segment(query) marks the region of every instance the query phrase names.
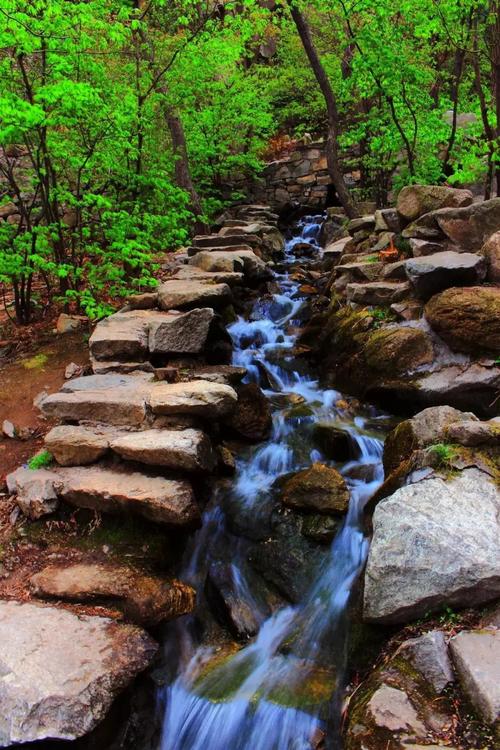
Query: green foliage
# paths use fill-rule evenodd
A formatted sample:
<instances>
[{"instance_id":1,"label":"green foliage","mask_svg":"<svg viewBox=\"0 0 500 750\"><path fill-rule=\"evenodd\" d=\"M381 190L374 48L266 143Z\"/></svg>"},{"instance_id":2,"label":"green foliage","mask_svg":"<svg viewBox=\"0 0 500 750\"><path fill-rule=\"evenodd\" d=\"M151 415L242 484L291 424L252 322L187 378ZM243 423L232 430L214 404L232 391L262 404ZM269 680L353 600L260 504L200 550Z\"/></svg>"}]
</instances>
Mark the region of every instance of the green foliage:
<instances>
[{"instance_id":1,"label":"green foliage","mask_svg":"<svg viewBox=\"0 0 500 750\"><path fill-rule=\"evenodd\" d=\"M40 469L51 465L53 461L53 457L51 453L47 450L43 450L38 453L28 460L27 464L29 469L34 470Z\"/></svg>"},{"instance_id":2,"label":"green foliage","mask_svg":"<svg viewBox=\"0 0 500 750\"><path fill-rule=\"evenodd\" d=\"M456 457L456 449L451 445L444 443L437 443L428 447L427 450L428 452L433 454L437 458L438 462L441 467L448 467L453 459Z\"/></svg>"}]
</instances>

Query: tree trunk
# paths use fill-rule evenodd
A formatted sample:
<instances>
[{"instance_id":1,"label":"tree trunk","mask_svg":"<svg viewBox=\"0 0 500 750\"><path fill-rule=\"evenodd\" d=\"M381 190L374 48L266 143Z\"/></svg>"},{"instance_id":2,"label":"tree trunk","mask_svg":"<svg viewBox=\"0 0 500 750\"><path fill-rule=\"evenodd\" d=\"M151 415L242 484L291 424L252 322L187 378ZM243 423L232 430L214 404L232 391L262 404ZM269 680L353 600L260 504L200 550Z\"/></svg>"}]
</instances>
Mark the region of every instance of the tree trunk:
<instances>
[{"instance_id":1,"label":"tree trunk","mask_svg":"<svg viewBox=\"0 0 500 750\"><path fill-rule=\"evenodd\" d=\"M197 232L202 232L206 231L206 227L199 218L202 214L202 209L200 199L192 180L189 164L185 136L181 120L177 113L171 108L165 105L165 116L171 137L175 162L175 178L177 186L189 193L190 199L190 208L195 216L195 228Z\"/></svg>"},{"instance_id":2,"label":"tree trunk","mask_svg":"<svg viewBox=\"0 0 500 750\"><path fill-rule=\"evenodd\" d=\"M328 123L327 154L328 171L340 201L345 210L348 217L353 218L359 215L345 182L340 162L338 141L339 119L336 98L328 77L314 45L309 27L305 18L292 0L288 0L291 15L296 27L303 46L326 103Z\"/></svg>"}]
</instances>

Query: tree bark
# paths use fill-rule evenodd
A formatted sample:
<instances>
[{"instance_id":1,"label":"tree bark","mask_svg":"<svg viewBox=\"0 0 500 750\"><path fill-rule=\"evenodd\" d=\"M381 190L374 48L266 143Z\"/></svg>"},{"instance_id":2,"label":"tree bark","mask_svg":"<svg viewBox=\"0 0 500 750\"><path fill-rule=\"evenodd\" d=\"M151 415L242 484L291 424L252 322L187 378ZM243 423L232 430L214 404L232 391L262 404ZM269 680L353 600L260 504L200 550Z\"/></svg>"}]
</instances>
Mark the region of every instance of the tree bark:
<instances>
[{"instance_id":1,"label":"tree bark","mask_svg":"<svg viewBox=\"0 0 500 750\"><path fill-rule=\"evenodd\" d=\"M288 0L291 15L312 69L322 93L326 104L328 124L327 149L327 161L329 174L340 201L345 210L348 217L353 218L359 215L345 182L340 162L338 141L339 129L339 118L336 97L324 68L315 47L307 21L299 9L292 0Z\"/></svg>"},{"instance_id":2,"label":"tree bark","mask_svg":"<svg viewBox=\"0 0 500 750\"><path fill-rule=\"evenodd\" d=\"M195 230L198 232L206 232L206 227L199 218L202 214L202 208L199 196L193 183L190 169L185 136L183 127L179 115L171 108L165 105L165 117L171 137L175 163L175 180L177 185L188 193L190 197L190 208L195 216Z\"/></svg>"}]
</instances>

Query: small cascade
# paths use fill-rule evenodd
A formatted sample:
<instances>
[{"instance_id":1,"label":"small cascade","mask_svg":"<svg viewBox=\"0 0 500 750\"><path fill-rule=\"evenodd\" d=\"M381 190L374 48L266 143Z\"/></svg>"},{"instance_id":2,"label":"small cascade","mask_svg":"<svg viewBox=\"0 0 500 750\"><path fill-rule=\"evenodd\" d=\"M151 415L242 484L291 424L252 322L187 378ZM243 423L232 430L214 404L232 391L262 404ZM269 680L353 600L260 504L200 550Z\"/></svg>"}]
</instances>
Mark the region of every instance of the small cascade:
<instances>
[{"instance_id":1,"label":"small cascade","mask_svg":"<svg viewBox=\"0 0 500 750\"><path fill-rule=\"evenodd\" d=\"M219 490L205 511L203 525L194 538L181 578L197 587L200 607L204 604L206 576L218 546L229 545L230 555L229 573L233 592L253 612L257 633L248 644L219 658L213 647L196 638L195 615L182 618L172 625L166 647L178 653L178 673L162 696L164 715L161 750L312 750L326 731L329 737L337 737L344 680L349 627L348 606L351 592L366 559L368 543L362 528L363 506L383 480L381 434L371 427L379 414L369 407L361 407L354 420L338 405L343 396L333 389L323 389L315 376L294 359L294 345L304 299L288 270L297 259L306 264L312 246L316 258L321 251L318 241L322 216L301 218L286 244L286 257L281 271L274 276L280 290L271 297L258 300L248 319L240 318L229 328L234 344L233 364L247 368L247 382L257 382L274 405L272 434L267 442L247 450L237 461L237 471L229 493ZM333 465L345 476L350 492L349 510L332 543L324 565L317 570L314 583L302 601L264 613L247 574L245 543L228 524L225 511L229 502L238 515L259 514L279 477L310 466L315 460ZM355 458L343 463L328 460L313 442L313 427L319 421L333 422L349 436ZM306 257L300 259L300 247L307 242Z\"/></svg>"}]
</instances>

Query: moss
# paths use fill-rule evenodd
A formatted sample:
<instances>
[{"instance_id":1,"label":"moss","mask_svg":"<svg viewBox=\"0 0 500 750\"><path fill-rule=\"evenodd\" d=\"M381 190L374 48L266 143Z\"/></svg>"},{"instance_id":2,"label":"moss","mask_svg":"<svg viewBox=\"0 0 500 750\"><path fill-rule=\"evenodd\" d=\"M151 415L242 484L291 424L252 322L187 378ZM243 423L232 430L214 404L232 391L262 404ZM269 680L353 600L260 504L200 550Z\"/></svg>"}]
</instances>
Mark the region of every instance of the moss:
<instances>
[{"instance_id":1,"label":"moss","mask_svg":"<svg viewBox=\"0 0 500 750\"><path fill-rule=\"evenodd\" d=\"M36 470L50 466L53 462L53 455L46 449L39 452L29 459L27 463L29 469Z\"/></svg>"},{"instance_id":2,"label":"moss","mask_svg":"<svg viewBox=\"0 0 500 750\"><path fill-rule=\"evenodd\" d=\"M43 369L48 361L48 355L46 354L40 353L28 359L23 360L21 364L25 369L32 370L39 369Z\"/></svg>"},{"instance_id":3,"label":"moss","mask_svg":"<svg viewBox=\"0 0 500 750\"><path fill-rule=\"evenodd\" d=\"M378 329L371 334L365 346L364 353L368 366L377 372L387 376L402 373L432 362L434 354L431 342L428 336L419 329L407 327L390 327Z\"/></svg>"}]
</instances>

